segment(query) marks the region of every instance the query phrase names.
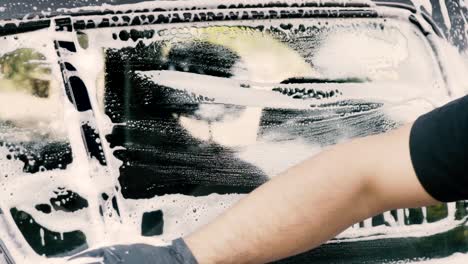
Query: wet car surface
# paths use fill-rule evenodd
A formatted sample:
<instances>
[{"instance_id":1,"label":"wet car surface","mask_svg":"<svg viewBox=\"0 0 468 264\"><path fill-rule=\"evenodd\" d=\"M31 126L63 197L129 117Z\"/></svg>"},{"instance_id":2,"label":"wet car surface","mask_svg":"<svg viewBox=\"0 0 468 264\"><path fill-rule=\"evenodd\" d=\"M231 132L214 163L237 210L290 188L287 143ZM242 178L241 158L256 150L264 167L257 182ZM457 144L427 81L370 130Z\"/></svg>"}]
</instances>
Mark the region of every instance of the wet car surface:
<instances>
[{"instance_id":1,"label":"wet car surface","mask_svg":"<svg viewBox=\"0 0 468 264\"><path fill-rule=\"evenodd\" d=\"M116 230L137 236L169 240L188 233L213 218L243 196L283 170L319 152L325 147L357 137L385 132L411 121L419 115L464 92L452 86L455 81L444 61L444 37L433 22L400 2L376 6L371 2L344 5L311 3L295 6L289 3L246 5L220 5L207 2L205 9L201 6L189 8L187 3L167 3L131 6L62 10L58 18L54 12L30 15L19 23L4 22L0 31L0 57L3 103L12 105L1 110L0 130L2 149L0 164L5 175L2 189L11 196L2 202L3 224L9 232L2 231L6 247L16 256L44 255L52 259L73 254L104 240L117 241ZM442 257L467 250L465 233L466 206L463 201L453 204L388 212L358 224L319 249L281 262L286 263L380 263L412 259ZM14 249L17 243L31 248ZM25 70L35 73L25 77Z\"/></svg>"}]
</instances>

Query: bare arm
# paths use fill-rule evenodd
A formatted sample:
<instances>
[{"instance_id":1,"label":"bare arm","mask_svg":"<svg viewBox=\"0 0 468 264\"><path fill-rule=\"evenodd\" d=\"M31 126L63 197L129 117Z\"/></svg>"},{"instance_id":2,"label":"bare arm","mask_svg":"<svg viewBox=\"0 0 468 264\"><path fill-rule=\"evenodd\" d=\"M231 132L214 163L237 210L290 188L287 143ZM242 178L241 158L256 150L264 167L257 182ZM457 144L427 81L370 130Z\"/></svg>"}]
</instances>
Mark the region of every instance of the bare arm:
<instances>
[{"instance_id":1,"label":"bare arm","mask_svg":"<svg viewBox=\"0 0 468 264\"><path fill-rule=\"evenodd\" d=\"M288 170L257 189L213 222L185 239L200 264L220 263L264 263L300 253L317 246L333 237L351 225L362 220L387 210L405 207L415 207L437 203L421 186L414 172L409 155L409 138L410 126L408 125L389 133L355 140L345 144L335 146L308 160Z\"/></svg>"}]
</instances>

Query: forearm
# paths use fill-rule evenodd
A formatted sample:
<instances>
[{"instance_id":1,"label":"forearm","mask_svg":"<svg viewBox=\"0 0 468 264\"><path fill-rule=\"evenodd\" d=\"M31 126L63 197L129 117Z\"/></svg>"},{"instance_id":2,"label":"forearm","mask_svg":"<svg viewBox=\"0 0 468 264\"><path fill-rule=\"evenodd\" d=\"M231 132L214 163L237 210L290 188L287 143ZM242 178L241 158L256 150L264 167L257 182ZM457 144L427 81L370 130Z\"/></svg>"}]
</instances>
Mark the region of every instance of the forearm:
<instances>
[{"instance_id":1,"label":"forearm","mask_svg":"<svg viewBox=\"0 0 468 264\"><path fill-rule=\"evenodd\" d=\"M347 162L352 155L346 150L351 146L341 146L323 152L319 155L292 168L263 185L237 204L212 224L185 239L200 263L263 263L295 254L319 245L332 237L353 223L377 213L370 205L367 198L367 176L362 171L350 166L360 166L355 162Z\"/></svg>"}]
</instances>

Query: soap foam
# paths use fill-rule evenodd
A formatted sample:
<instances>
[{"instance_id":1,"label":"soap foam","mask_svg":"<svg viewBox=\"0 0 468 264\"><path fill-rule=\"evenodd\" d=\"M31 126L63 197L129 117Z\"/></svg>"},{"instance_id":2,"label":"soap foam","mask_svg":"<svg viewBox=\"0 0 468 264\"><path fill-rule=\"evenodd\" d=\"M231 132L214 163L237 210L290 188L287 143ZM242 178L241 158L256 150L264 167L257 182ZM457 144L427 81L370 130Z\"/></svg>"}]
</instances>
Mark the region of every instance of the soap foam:
<instances>
[{"instance_id":1,"label":"soap foam","mask_svg":"<svg viewBox=\"0 0 468 264\"><path fill-rule=\"evenodd\" d=\"M128 200L120 203L123 212L121 225L105 226L98 212L97 196L113 181L107 177L89 178L90 171L99 170L95 175L109 175L116 181L122 161L113 157L111 148L104 139L106 156L110 162L106 172L99 172L102 168L97 161L89 161L82 145L78 124L79 116L63 95L64 106L64 118L68 137L72 146L74 161L66 170L47 171L29 175L22 171L23 162L3 159L9 154L8 149L0 146L0 172L7 172L9 177L0 181L4 191L0 193L2 208L16 207L32 215L35 220L45 228L63 233L80 229L86 234L90 248L119 243L144 242L155 244L164 244L175 238L188 234L209 221L231 206L245 195L239 194L222 195L214 194L203 197L191 197L178 194L159 196L150 199ZM182 116L179 120L183 127L200 140L212 140L219 144L236 148L238 157L259 167L269 175L273 176L304 159L319 153L324 147L308 143L303 139L280 142L269 141L278 135L267 134L257 139L261 110L258 99L266 97L260 96L254 99L238 98L238 103L249 107L241 111L240 115L231 119L227 118L210 124L204 121ZM94 108L101 110L103 86L102 80L105 70L103 48L120 48L136 44L113 41L111 35L112 29L87 31L90 45L86 50L80 49L79 54L71 59L89 90ZM350 228L336 238L351 241L407 236L421 237L446 231L463 222L454 218L453 205L449 205L449 218L434 224L423 224L416 227L403 226L401 222L389 220L391 227L384 226L365 229ZM439 95L415 93L413 97L402 100L396 95L393 101L395 105L384 109L389 115L401 122L409 122L422 113L448 100ZM32 48L44 54L51 63L55 63L55 51L51 45L56 33L49 29L1 40L1 54L11 52L19 47ZM62 263L64 259L46 259L37 255L28 248L27 243L18 232L12 231L15 227L13 220L5 214L1 221L1 234L18 263ZM33 205L54 197L57 185L72 190L89 201L89 207L72 213L58 212L48 215L36 210ZM270 80L277 82L295 75L292 71L287 74L274 68L247 76L258 68L257 59L242 63L249 71L237 71L233 79L238 81L249 77L255 82ZM139 237L142 213L163 209L165 230L164 235L154 238ZM17 94L8 94L8 101L13 99L19 104L39 105L43 110L31 115L34 119L42 120L47 125L39 129L48 129L52 132L58 131L53 119L60 119L43 113L60 111L41 101ZM278 94L272 96L267 105L277 102L279 107L308 109L311 103L293 101ZM100 9L137 8L148 5L174 6L187 4L173 1L161 1L156 4L151 2L115 7L104 4ZM114 126L107 115L102 112L96 115L96 126L105 134L110 134ZM21 113L0 107L1 119L25 120ZM421 263L460 263L467 255L457 254L442 260L433 260ZM306 65L297 64L296 70L302 74L313 75L312 69ZM247 58L253 52L238 46L231 46ZM209 107L208 113L201 110L198 114L206 119L217 111ZM215 95L223 96L223 92L232 93L225 103L232 103L235 97L234 90L228 90ZM141 76L157 78L154 72L141 72ZM378 92L381 98L386 98L389 92L382 89ZM231 135L233 130L243 128L239 135ZM58 69L54 68L53 75L60 81ZM176 75L186 77L179 81L190 81L190 75ZM297 54L290 54L291 61L297 61ZM166 82L173 80L169 71ZM260 54L262 60L267 61L266 54ZM62 11L77 12L85 8ZM405 210L398 210L399 216L404 215ZM264 95L261 86L258 90L259 95ZM142 40L148 44L156 39ZM198 1L202 3L216 3L212 1ZM365 226L369 228L369 220L365 220ZM172 26L159 26L161 30ZM394 217L386 213L387 220ZM181 85L180 89L186 89L187 85ZM206 91L215 89L207 86ZM269 66L278 62L270 61ZM349 98L354 96L351 91ZM278 50L284 49L278 45ZM42 229L41 237L44 242ZM177 86L177 82L170 85ZM165 81L159 78L158 82Z\"/></svg>"}]
</instances>

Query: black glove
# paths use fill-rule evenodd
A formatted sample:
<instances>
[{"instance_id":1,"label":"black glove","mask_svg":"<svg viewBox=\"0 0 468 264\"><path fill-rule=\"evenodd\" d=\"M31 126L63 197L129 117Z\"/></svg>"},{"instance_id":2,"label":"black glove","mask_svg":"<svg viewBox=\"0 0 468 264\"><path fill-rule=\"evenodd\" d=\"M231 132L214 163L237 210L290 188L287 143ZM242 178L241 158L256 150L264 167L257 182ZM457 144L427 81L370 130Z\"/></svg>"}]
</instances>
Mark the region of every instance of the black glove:
<instances>
[{"instance_id":1,"label":"black glove","mask_svg":"<svg viewBox=\"0 0 468 264\"><path fill-rule=\"evenodd\" d=\"M145 244L116 245L114 246L101 248L85 252L70 258L69 261L76 260L82 258L97 258L102 260L91 260L88 264L168 264L197 264L197 261L184 241L180 237L170 245L162 247L157 247Z\"/></svg>"}]
</instances>

